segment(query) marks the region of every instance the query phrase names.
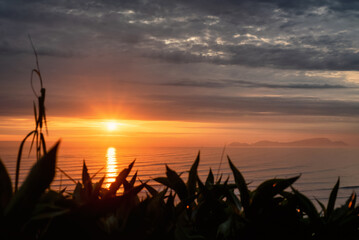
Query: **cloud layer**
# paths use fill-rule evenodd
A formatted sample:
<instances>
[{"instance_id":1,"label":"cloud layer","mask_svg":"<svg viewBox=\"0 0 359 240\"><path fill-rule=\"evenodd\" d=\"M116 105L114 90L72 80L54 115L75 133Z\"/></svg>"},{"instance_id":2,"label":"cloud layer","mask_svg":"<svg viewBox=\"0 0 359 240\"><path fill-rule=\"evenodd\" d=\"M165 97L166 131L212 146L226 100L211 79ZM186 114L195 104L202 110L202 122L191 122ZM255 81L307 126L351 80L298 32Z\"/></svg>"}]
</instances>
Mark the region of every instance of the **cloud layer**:
<instances>
[{"instance_id":1,"label":"cloud layer","mask_svg":"<svg viewBox=\"0 0 359 240\"><path fill-rule=\"evenodd\" d=\"M244 115L301 115L358 117L359 102L357 84L359 60L359 29L357 25L359 18L359 3L355 1L328 0L324 1L307 0L303 1L266 0L224 1L209 0L205 1L83 1L37 1L5 0L0 2L0 72L1 100L0 115L21 115L24 111L22 103L14 94L22 98L29 97L25 90L29 88L27 79L34 60L27 36L31 34L39 53L43 69L51 78L47 84L50 92L58 98L50 101L54 113L59 115L80 114L90 114L91 105L97 103L100 107L109 102L127 106L150 115L155 119L187 119L194 118L204 122L208 119L219 119L223 121L239 119Z\"/></svg>"}]
</instances>

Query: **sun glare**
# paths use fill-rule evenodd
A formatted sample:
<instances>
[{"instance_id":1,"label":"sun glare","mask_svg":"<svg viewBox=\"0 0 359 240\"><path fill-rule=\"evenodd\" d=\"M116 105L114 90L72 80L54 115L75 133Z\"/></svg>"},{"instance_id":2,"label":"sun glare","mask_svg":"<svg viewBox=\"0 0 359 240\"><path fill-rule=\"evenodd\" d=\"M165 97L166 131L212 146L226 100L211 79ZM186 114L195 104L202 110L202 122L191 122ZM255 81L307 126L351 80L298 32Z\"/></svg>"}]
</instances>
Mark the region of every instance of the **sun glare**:
<instances>
[{"instance_id":1,"label":"sun glare","mask_svg":"<svg viewBox=\"0 0 359 240\"><path fill-rule=\"evenodd\" d=\"M113 121L108 122L106 123L107 127L107 130L110 131L115 131L117 128L117 124L118 126L117 122Z\"/></svg>"}]
</instances>

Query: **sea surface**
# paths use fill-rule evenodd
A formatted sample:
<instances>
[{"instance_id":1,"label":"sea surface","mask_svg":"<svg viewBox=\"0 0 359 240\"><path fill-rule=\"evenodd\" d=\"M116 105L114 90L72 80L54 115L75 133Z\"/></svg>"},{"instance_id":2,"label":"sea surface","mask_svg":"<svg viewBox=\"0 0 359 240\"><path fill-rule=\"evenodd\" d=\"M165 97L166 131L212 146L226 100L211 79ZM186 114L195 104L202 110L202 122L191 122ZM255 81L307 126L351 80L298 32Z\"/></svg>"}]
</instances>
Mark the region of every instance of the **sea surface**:
<instances>
[{"instance_id":1,"label":"sea surface","mask_svg":"<svg viewBox=\"0 0 359 240\"><path fill-rule=\"evenodd\" d=\"M66 192L71 192L74 188L74 181L80 181L84 160L89 170L90 176L94 176L94 181L98 181L101 177L106 176L105 183L107 187L114 180L118 173L136 159L130 177L138 170L138 178L144 181L149 180L149 184L155 187L161 186L151 179L161 176L165 176L166 169L165 164L182 175L186 180L190 167L200 151L200 161L198 172L201 179L205 181L211 167L216 180L222 174L224 180L230 175L230 181L233 181L227 159L227 154L236 166L241 171L248 184L250 189L254 189L262 182L271 178L281 178L292 177L300 175L299 179L293 186L311 199L319 199L326 204L331 190L340 176L340 189L338 195L337 206L343 204L353 191L359 192L359 149L347 147L339 148L255 148L251 147L245 148L187 148L178 147L164 148L122 148L114 146L100 147L73 146L69 145L59 148L57 166L68 175L71 179L64 174L57 170L55 179L51 187L55 189L62 189L66 187ZM0 157L4 163L14 183L17 152L19 144L15 143L0 143ZM21 164L20 182L22 182L31 167L36 161L32 152L28 157L29 150L25 148Z\"/></svg>"}]
</instances>

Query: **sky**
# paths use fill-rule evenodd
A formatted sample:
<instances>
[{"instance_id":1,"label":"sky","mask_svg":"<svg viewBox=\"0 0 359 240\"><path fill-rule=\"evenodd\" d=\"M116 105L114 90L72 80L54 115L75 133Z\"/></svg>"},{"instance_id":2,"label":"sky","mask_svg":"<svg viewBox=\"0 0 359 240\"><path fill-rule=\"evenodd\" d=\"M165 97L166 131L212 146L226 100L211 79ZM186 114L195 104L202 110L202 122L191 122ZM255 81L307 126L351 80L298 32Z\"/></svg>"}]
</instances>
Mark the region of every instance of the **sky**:
<instances>
[{"instance_id":1,"label":"sky","mask_svg":"<svg viewBox=\"0 0 359 240\"><path fill-rule=\"evenodd\" d=\"M170 146L222 146L233 141L252 143L259 140L290 141L314 137L325 137L346 142L353 145L359 145L359 39L359 2L347 0L314 0L292 1L285 0L199 1L110 1L72 1L60 0L34 1L0 0L0 141L19 141L34 127L33 102L36 98L31 90L30 72L37 65L28 37L29 33L39 55L39 62L46 92L46 105L50 139L62 138L66 141L117 141L124 144ZM113 121L119 126L113 131L106 130L106 123ZM34 79L34 88L39 90L38 80Z\"/></svg>"}]
</instances>

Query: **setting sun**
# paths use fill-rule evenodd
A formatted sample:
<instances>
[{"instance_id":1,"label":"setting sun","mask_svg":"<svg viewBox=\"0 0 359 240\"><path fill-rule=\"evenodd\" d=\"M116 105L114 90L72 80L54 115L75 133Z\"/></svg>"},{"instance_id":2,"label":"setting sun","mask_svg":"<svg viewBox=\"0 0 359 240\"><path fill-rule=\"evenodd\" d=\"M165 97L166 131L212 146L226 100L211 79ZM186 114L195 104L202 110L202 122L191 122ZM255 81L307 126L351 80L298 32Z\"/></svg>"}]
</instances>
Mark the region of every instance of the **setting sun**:
<instances>
[{"instance_id":1,"label":"setting sun","mask_svg":"<svg viewBox=\"0 0 359 240\"><path fill-rule=\"evenodd\" d=\"M117 122L113 121L108 122L106 124L108 132L109 131L115 131L117 128L117 124L118 126Z\"/></svg>"}]
</instances>

